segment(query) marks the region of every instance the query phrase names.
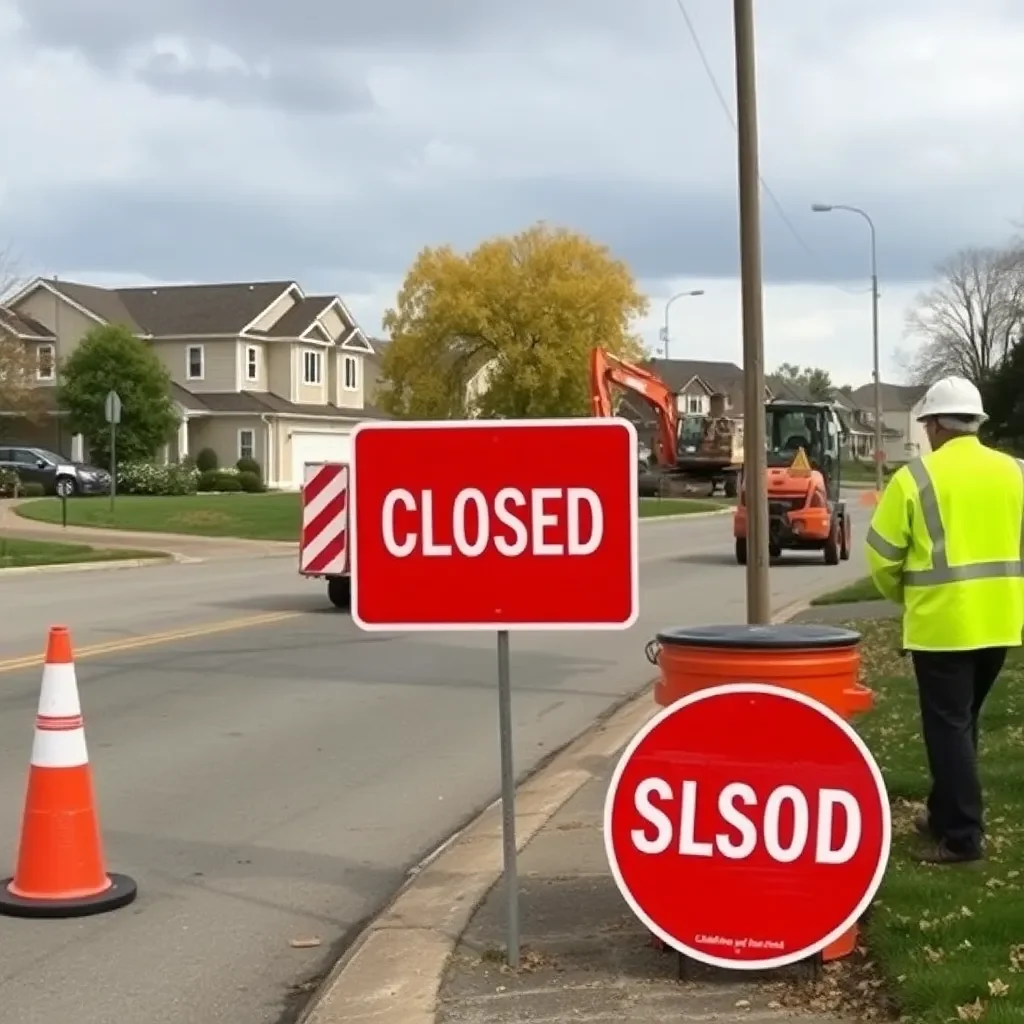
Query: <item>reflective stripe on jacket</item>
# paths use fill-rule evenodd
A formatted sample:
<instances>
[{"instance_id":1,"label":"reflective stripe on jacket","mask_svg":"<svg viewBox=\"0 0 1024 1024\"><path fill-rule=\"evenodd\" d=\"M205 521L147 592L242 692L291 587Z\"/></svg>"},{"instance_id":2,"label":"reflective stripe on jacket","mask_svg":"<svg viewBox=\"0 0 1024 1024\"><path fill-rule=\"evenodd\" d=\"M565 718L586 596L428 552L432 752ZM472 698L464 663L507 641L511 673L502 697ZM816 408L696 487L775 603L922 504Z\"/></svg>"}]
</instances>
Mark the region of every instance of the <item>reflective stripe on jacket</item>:
<instances>
[{"instance_id":1,"label":"reflective stripe on jacket","mask_svg":"<svg viewBox=\"0 0 1024 1024\"><path fill-rule=\"evenodd\" d=\"M872 577L883 595L903 605L903 647L912 650L955 651L997 646L1021 646L1024 623L1024 463L984 446L974 435L953 438L938 449L909 463L895 474L881 496L866 538L866 556Z\"/></svg>"}]
</instances>

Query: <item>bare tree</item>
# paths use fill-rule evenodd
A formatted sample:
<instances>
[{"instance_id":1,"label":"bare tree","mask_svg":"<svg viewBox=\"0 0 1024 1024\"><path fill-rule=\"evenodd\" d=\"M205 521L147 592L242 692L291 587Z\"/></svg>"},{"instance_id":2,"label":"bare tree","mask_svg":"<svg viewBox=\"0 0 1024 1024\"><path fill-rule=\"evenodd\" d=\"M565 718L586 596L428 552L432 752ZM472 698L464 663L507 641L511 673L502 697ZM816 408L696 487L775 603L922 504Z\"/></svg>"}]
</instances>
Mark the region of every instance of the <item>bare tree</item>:
<instances>
[{"instance_id":1,"label":"bare tree","mask_svg":"<svg viewBox=\"0 0 1024 1024\"><path fill-rule=\"evenodd\" d=\"M946 375L958 375L968 378L980 386L1019 340L1024 319L1024 244L1016 242L1007 248L970 248L962 250L938 267L939 283L928 292L919 295L907 318L908 332L920 339L920 346L908 363L907 370L913 383L929 384Z\"/></svg>"}]
</instances>

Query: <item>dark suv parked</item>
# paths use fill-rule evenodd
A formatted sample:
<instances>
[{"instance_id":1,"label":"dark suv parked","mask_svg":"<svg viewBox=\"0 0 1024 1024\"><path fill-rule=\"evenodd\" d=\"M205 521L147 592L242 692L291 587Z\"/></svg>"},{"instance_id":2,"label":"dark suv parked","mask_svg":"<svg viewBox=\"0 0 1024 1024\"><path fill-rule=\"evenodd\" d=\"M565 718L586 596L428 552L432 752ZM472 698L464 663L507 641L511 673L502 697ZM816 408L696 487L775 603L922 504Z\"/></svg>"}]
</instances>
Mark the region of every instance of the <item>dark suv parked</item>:
<instances>
[{"instance_id":1,"label":"dark suv parked","mask_svg":"<svg viewBox=\"0 0 1024 1024\"><path fill-rule=\"evenodd\" d=\"M84 495L109 494L111 486L110 474L106 470L86 464L74 462L48 450L34 447L18 446L0 446L0 469L14 470L23 483L40 483L47 494L69 497L79 494Z\"/></svg>"}]
</instances>

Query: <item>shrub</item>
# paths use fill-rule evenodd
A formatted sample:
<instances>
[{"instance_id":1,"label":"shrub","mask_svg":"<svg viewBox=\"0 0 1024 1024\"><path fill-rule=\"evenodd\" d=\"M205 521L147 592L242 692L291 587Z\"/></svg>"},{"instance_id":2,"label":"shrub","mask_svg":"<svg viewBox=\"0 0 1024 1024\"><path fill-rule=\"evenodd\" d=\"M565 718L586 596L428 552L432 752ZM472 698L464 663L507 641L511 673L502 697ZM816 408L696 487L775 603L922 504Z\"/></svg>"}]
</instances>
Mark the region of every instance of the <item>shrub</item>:
<instances>
[{"instance_id":1,"label":"shrub","mask_svg":"<svg viewBox=\"0 0 1024 1024\"><path fill-rule=\"evenodd\" d=\"M214 469L203 472L199 475L198 488L199 492L239 492L243 489L239 474L235 471Z\"/></svg>"},{"instance_id":2,"label":"shrub","mask_svg":"<svg viewBox=\"0 0 1024 1024\"><path fill-rule=\"evenodd\" d=\"M242 492L242 487L238 475L234 475L222 472L217 485L216 490L222 492Z\"/></svg>"},{"instance_id":3,"label":"shrub","mask_svg":"<svg viewBox=\"0 0 1024 1024\"><path fill-rule=\"evenodd\" d=\"M262 472L260 464L254 458L247 458L243 457L238 460L235 467L239 473L250 473L262 479Z\"/></svg>"},{"instance_id":4,"label":"shrub","mask_svg":"<svg viewBox=\"0 0 1024 1024\"><path fill-rule=\"evenodd\" d=\"M29 497L42 497L46 493L43 485L37 482L22 482L16 471L8 468L0 468L0 498Z\"/></svg>"},{"instance_id":5,"label":"shrub","mask_svg":"<svg viewBox=\"0 0 1024 1024\"><path fill-rule=\"evenodd\" d=\"M159 464L148 462L129 462L117 466L118 491L123 494L158 496L169 496L195 494L199 475L196 469L182 463Z\"/></svg>"},{"instance_id":6,"label":"shrub","mask_svg":"<svg viewBox=\"0 0 1024 1024\"><path fill-rule=\"evenodd\" d=\"M198 470L203 473L218 469L219 462L215 451L210 448L204 448L197 454L195 462Z\"/></svg>"},{"instance_id":7,"label":"shrub","mask_svg":"<svg viewBox=\"0 0 1024 1024\"><path fill-rule=\"evenodd\" d=\"M253 472L247 471L240 471L238 475L237 480L242 490L249 493L259 493L265 490L264 485L259 475Z\"/></svg>"}]
</instances>

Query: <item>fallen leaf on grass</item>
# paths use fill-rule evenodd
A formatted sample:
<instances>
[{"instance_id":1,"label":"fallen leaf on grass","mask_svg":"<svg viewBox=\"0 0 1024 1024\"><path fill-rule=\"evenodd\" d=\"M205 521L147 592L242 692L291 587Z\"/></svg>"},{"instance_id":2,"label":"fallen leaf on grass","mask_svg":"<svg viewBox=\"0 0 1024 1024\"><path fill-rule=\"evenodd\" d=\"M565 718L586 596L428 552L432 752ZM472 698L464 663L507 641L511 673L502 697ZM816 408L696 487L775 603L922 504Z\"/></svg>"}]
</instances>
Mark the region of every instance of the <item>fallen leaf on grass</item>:
<instances>
[{"instance_id":1,"label":"fallen leaf on grass","mask_svg":"<svg viewBox=\"0 0 1024 1024\"><path fill-rule=\"evenodd\" d=\"M301 949L302 948L313 948L321 946L321 939L314 937L308 938L299 938L291 939L289 944L293 948Z\"/></svg>"},{"instance_id":2,"label":"fallen leaf on grass","mask_svg":"<svg viewBox=\"0 0 1024 1024\"><path fill-rule=\"evenodd\" d=\"M985 1006L979 997L972 1003L959 1006L956 1009L958 1019L966 1021L973 1021L980 1020L985 1012Z\"/></svg>"},{"instance_id":3,"label":"fallen leaf on grass","mask_svg":"<svg viewBox=\"0 0 1024 1024\"><path fill-rule=\"evenodd\" d=\"M1024 971L1024 944L1012 946L1009 953L1010 969L1015 972L1019 972Z\"/></svg>"},{"instance_id":4,"label":"fallen leaf on grass","mask_svg":"<svg viewBox=\"0 0 1024 1024\"><path fill-rule=\"evenodd\" d=\"M1010 992L1010 986L997 978L988 982L988 986L989 994L996 998L1004 997Z\"/></svg>"}]
</instances>

